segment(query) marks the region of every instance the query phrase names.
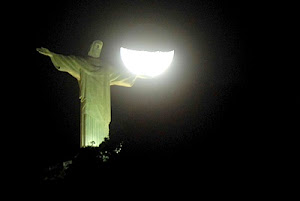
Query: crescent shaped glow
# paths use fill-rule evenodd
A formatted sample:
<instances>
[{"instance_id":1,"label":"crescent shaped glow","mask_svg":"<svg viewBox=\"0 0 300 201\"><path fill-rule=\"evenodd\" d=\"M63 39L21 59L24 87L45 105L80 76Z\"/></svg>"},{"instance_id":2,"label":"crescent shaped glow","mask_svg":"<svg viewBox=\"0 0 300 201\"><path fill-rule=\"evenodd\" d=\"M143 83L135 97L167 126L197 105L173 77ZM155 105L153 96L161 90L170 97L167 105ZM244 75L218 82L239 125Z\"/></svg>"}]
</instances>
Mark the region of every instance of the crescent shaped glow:
<instances>
[{"instance_id":1,"label":"crescent shaped glow","mask_svg":"<svg viewBox=\"0 0 300 201\"><path fill-rule=\"evenodd\" d=\"M125 66L128 70L134 74L139 75L143 75L153 77L158 75L164 72L170 65L173 59L174 55L174 51L164 52L157 51L155 52L142 51L132 50L121 47L120 52L121 58Z\"/></svg>"}]
</instances>

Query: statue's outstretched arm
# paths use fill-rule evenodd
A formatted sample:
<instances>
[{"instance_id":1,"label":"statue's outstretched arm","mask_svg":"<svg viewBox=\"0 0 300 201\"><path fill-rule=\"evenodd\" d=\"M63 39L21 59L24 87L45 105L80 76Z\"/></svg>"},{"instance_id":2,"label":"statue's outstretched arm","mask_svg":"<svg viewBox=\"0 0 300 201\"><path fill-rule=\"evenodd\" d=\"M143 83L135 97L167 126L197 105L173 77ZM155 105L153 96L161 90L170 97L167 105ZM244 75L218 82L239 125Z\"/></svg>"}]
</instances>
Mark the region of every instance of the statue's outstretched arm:
<instances>
[{"instance_id":1,"label":"statue's outstretched arm","mask_svg":"<svg viewBox=\"0 0 300 201\"><path fill-rule=\"evenodd\" d=\"M149 79L154 78L149 76L143 75L137 75L133 74L130 72L126 70L118 71L113 69L115 69L115 68L110 66L110 85L115 85L127 87L132 87L134 84L137 78L144 79Z\"/></svg>"},{"instance_id":2,"label":"statue's outstretched arm","mask_svg":"<svg viewBox=\"0 0 300 201\"><path fill-rule=\"evenodd\" d=\"M77 79L78 81L80 78L80 67L84 61L82 61L78 58L75 56L67 56L59 54L52 52L46 48L41 47L36 49L40 54L44 55L49 56L52 62L56 68L57 69L60 71L67 72Z\"/></svg>"},{"instance_id":3,"label":"statue's outstretched arm","mask_svg":"<svg viewBox=\"0 0 300 201\"><path fill-rule=\"evenodd\" d=\"M46 56L53 57L53 53L46 48L42 47L40 48L36 48L37 51L41 54Z\"/></svg>"},{"instance_id":4,"label":"statue's outstretched arm","mask_svg":"<svg viewBox=\"0 0 300 201\"><path fill-rule=\"evenodd\" d=\"M126 87L132 87L134 84L137 78L137 76L130 73L130 72L122 70L115 70L117 69L109 65L109 69L108 67L110 74L109 72L110 81L110 85L114 85Z\"/></svg>"}]
</instances>

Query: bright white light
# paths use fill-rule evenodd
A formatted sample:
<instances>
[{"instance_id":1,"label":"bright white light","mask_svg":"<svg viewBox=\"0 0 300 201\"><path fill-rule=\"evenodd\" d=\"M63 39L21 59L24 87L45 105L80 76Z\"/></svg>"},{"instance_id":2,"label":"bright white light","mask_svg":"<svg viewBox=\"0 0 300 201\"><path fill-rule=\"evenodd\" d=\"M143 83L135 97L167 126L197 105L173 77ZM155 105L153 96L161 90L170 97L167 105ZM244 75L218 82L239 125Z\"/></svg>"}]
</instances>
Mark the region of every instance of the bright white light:
<instances>
[{"instance_id":1,"label":"bright white light","mask_svg":"<svg viewBox=\"0 0 300 201\"><path fill-rule=\"evenodd\" d=\"M157 52L152 52L142 51L132 50L121 47L120 50L121 58L126 68L134 74L139 75L143 75L153 77L158 75L164 72L170 65L173 59L174 53L174 49L173 51L165 52L155 51Z\"/></svg>"}]
</instances>

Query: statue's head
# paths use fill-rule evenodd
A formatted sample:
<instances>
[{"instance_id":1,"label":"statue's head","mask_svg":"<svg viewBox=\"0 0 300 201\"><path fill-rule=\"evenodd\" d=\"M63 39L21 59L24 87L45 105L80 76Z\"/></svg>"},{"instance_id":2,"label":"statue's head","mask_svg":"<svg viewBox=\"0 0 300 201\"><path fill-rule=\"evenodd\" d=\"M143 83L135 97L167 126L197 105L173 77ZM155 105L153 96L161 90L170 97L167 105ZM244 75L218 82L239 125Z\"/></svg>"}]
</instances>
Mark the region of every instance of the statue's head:
<instances>
[{"instance_id":1,"label":"statue's head","mask_svg":"<svg viewBox=\"0 0 300 201\"><path fill-rule=\"evenodd\" d=\"M103 42L99 40L95 40L91 45L88 54L90 57L99 58L100 56L103 45Z\"/></svg>"}]
</instances>

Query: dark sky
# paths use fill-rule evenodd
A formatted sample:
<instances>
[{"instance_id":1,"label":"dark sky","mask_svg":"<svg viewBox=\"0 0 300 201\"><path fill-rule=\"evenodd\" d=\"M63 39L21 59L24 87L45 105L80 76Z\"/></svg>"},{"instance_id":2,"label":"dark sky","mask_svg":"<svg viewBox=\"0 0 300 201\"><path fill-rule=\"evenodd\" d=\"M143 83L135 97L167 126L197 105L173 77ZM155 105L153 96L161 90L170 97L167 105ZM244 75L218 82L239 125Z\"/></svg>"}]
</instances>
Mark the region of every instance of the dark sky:
<instances>
[{"instance_id":1,"label":"dark sky","mask_svg":"<svg viewBox=\"0 0 300 201\"><path fill-rule=\"evenodd\" d=\"M110 133L118 138L128 140L127 146L136 153L147 157L162 155L173 158L187 155L195 161L199 155L224 160L239 160L248 152L245 148L253 138L253 106L250 99L252 93L249 81L252 51L249 47L251 43L251 19L248 15L252 6L238 1L120 1L102 1L97 0L81 1L51 1L51 3L38 1L34 7L36 13L34 22L35 44L31 50L35 58L34 77L32 81L35 91L32 99L37 126L34 126L34 139L39 151L36 156L44 166L58 158L68 158L79 149L80 115L79 88L76 80L68 74L55 70L50 59L35 52L35 47L45 47L56 53L86 56L92 40L101 39L104 43L101 57L119 68L124 68L120 59L119 50L120 46L133 47L138 46L161 49L175 49L175 55L172 65L165 73L151 80L138 80L132 88L111 87L112 117Z\"/></svg>"}]
</instances>

